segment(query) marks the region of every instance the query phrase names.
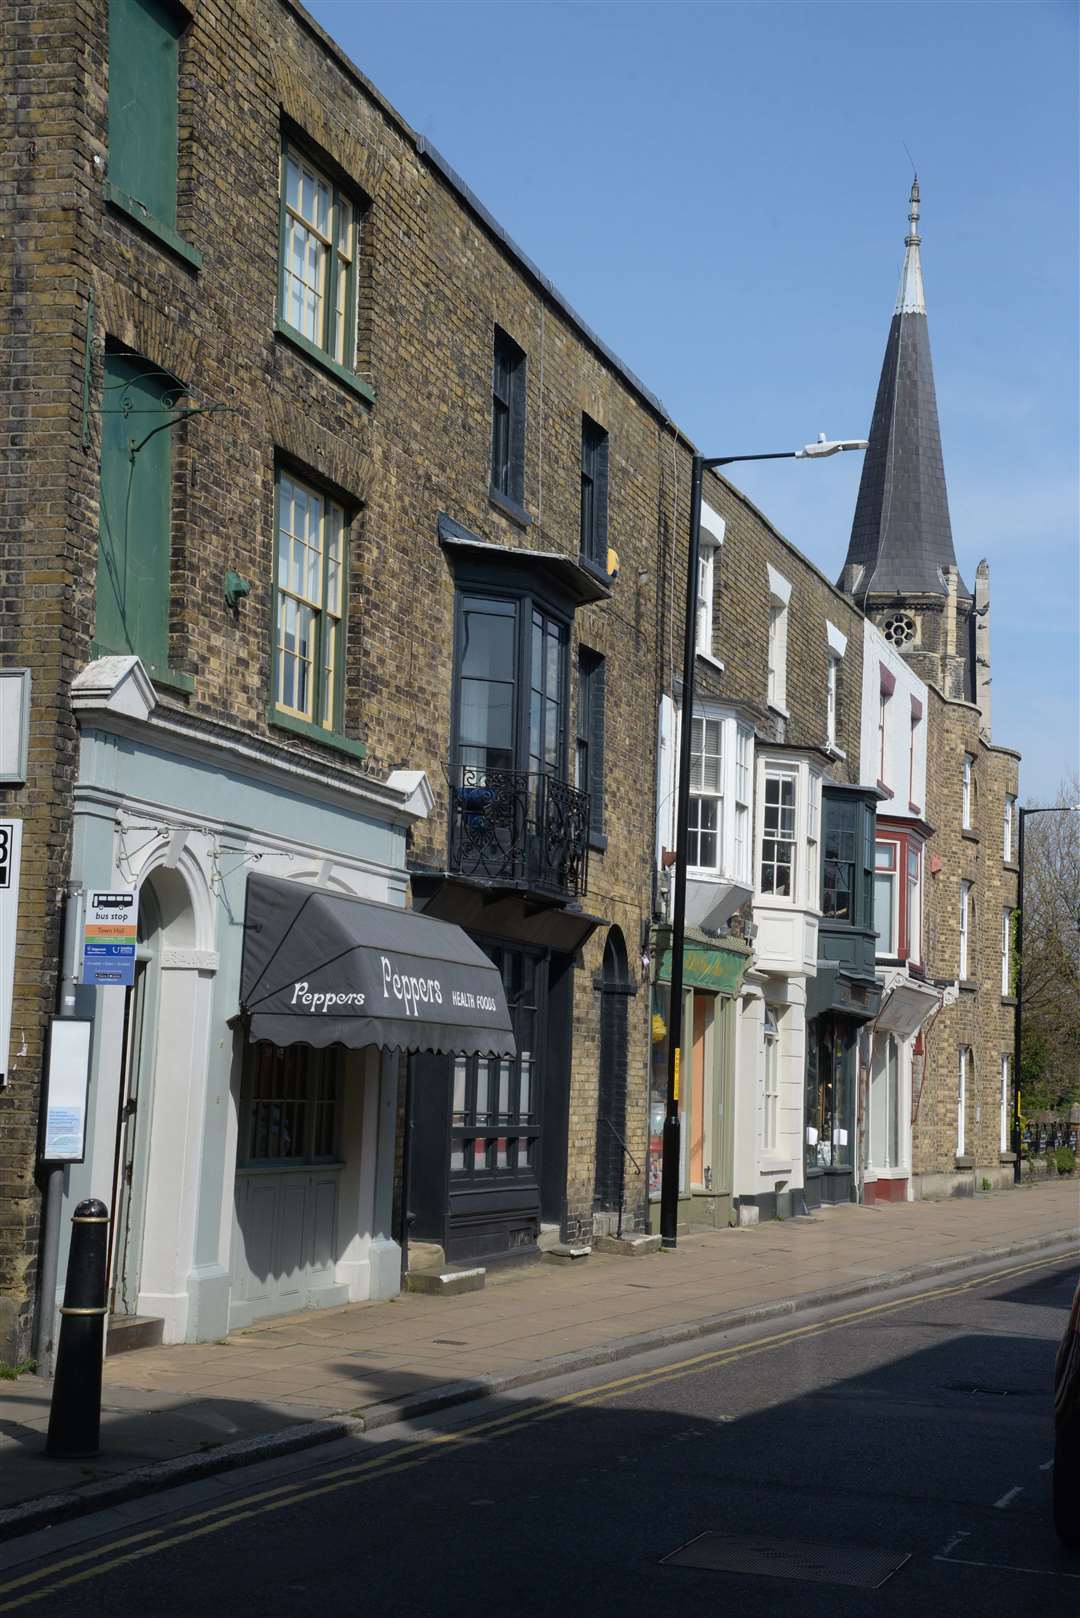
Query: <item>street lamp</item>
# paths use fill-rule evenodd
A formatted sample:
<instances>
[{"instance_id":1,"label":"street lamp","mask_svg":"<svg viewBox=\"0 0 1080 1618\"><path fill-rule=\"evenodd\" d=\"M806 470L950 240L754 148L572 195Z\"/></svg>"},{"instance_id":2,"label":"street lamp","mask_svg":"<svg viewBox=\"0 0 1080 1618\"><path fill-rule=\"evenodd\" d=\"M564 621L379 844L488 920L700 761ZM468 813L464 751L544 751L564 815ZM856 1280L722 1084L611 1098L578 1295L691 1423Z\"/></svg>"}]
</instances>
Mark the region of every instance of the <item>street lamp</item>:
<instances>
[{"instance_id":1,"label":"street lamp","mask_svg":"<svg viewBox=\"0 0 1080 1618\"><path fill-rule=\"evenodd\" d=\"M671 965L666 1112L663 1131L661 1193L661 1241L664 1248L675 1248L677 1240L678 1171L680 1151L679 1103L683 999L683 975L692 722L694 704L700 524L704 471L732 464L786 458L819 459L845 451L867 449L867 440L828 440L822 432L816 442L794 451L709 458L693 455L690 497L690 538L687 574L681 729L679 751L675 867L675 887L671 934Z\"/></svg>"},{"instance_id":2,"label":"street lamp","mask_svg":"<svg viewBox=\"0 0 1080 1618\"><path fill-rule=\"evenodd\" d=\"M1059 805L1044 807L1019 807L1018 894L1016 934L1016 1012L1014 1024L1013 1089L1013 1118L1014 1184L1021 1184L1021 1102L1020 1079L1022 1039L1023 985L1023 934L1025 839L1025 817L1036 814L1080 812L1080 806Z\"/></svg>"}]
</instances>

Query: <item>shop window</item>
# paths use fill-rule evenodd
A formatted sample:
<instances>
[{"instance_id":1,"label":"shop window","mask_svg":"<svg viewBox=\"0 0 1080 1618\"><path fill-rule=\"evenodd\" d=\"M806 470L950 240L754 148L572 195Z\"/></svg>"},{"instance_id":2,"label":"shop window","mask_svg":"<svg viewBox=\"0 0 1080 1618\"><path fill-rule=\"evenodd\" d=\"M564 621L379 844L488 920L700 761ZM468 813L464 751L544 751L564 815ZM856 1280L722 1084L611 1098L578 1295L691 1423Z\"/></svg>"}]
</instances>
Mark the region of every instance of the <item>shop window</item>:
<instances>
[{"instance_id":1,"label":"shop window","mask_svg":"<svg viewBox=\"0 0 1080 1618\"><path fill-rule=\"evenodd\" d=\"M102 409L99 549L95 601L95 642L98 652L140 656L151 675L167 674L170 595L172 478L172 443L177 408L186 391L176 379L137 355L106 349Z\"/></svg>"},{"instance_id":2,"label":"shop window","mask_svg":"<svg viewBox=\"0 0 1080 1618\"><path fill-rule=\"evenodd\" d=\"M507 1180L536 1179L540 1120L540 1095L536 1045L538 1000L542 962L520 950L493 946L487 949L502 974L518 1054L512 1058L460 1056L453 1058L450 1174L457 1186L472 1180L478 1187Z\"/></svg>"},{"instance_id":3,"label":"shop window","mask_svg":"<svg viewBox=\"0 0 1080 1618\"><path fill-rule=\"evenodd\" d=\"M762 1142L763 1151L767 1153L776 1151L778 1140L779 1082L779 1031L775 1012L766 1004L764 1014L763 1042L764 1046L763 1081Z\"/></svg>"},{"instance_id":4,"label":"shop window","mask_svg":"<svg viewBox=\"0 0 1080 1618\"><path fill-rule=\"evenodd\" d=\"M494 337L492 396L492 429L491 490L521 507L524 497L525 406L526 356L512 338L496 326Z\"/></svg>"},{"instance_id":5,"label":"shop window","mask_svg":"<svg viewBox=\"0 0 1080 1618\"><path fill-rule=\"evenodd\" d=\"M580 552L582 556L606 572L608 540L608 434L587 416L582 415L581 454Z\"/></svg>"},{"instance_id":6,"label":"shop window","mask_svg":"<svg viewBox=\"0 0 1080 1618\"><path fill-rule=\"evenodd\" d=\"M347 598L347 525L343 508L292 474L280 470L277 481L277 541L275 558L274 625L274 707L277 713L321 732L341 732L344 700L344 605Z\"/></svg>"},{"instance_id":7,"label":"shop window","mask_svg":"<svg viewBox=\"0 0 1080 1618\"><path fill-rule=\"evenodd\" d=\"M356 360L358 199L341 188L292 142L285 142L281 162L281 253L280 316L290 331L344 369L352 369Z\"/></svg>"},{"instance_id":8,"label":"shop window","mask_svg":"<svg viewBox=\"0 0 1080 1618\"><path fill-rule=\"evenodd\" d=\"M796 776L789 772L766 770L764 781L763 831L760 885L762 894L792 898L795 894L796 848Z\"/></svg>"},{"instance_id":9,"label":"shop window","mask_svg":"<svg viewBox=\"0 0 1080 1618\"><path fill-rule=\"evenodd\" d=\"M263 1042L244 1046L240 1117L239 1166L293 1166L339 1161L341 1154L340 1138L343 1052L338 1048L319 1049L298 1045L283 1048Z\"/></svg>"},{"instance_id":10,"label":"shop window","mask_svg":"<svg viewBox=\"0 0 1080 1618\"><path fill-rule=\"evenodd\" d=\"M690 867L713 871L720 867L723 830L723 765L722 740L723 720L696 716L692 720L690 789L687 862Z\"/></svg>"},{"instance_id":11,"label":"shop window","mask_svg":"<svg viewBox=\"0 0 1080 1618\"><path fill-rule=\"evenodd\" d=\"M809 1024L807 1029L806 1164L807 1169L846 1168L851 1167L851 1147L849 1130L851 1042L844 1030L830 1017L823 1017Z\"/></svg>"}]
</instances>

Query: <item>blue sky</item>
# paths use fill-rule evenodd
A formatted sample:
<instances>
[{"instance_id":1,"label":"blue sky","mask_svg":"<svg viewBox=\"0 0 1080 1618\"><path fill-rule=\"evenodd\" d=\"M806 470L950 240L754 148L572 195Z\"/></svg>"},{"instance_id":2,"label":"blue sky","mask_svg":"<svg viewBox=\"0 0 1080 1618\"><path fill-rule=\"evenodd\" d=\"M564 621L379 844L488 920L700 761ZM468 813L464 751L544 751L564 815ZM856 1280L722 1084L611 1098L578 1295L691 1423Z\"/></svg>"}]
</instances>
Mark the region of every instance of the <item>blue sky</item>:
<instances>
[{"instance_id":1,"label":"blue sky","mask_svg":"<svg viewBox=\"0 0 1080 1618\"><path fill-rule=\"evenodd\" d=\"M702 4L308 0L309 8L401 114L434 142L515 239L708 455L792 448L816 436L862 436L867 431L903 254L911 149L922 183L922 257L955 546L967 582L984 555L991 562L994 740L1023 749L1022 796L1048 802L1080 754L1080 468L1078 464L1078 9L1075 2ZM860 461L853 456L731 472L784 533L832 577L845 557Z\"/></svg>"}]
</instances>

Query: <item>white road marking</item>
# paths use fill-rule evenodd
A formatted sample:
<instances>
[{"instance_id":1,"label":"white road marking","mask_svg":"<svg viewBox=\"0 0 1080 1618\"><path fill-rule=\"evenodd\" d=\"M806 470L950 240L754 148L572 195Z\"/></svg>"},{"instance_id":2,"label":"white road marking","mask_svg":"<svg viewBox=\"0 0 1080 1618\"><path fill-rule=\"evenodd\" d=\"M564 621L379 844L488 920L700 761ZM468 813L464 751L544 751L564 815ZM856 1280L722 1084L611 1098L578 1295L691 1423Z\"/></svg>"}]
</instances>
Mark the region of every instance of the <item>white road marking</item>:
<instances>
[{"instance_id":1,"label":"white road marking","mask_svg":"<svg viewBox=\"0 0 1080 1618\"><path fill-rule=\"evenodd\" d=\"M1071 1573L1055 1569L1039 1569L1007 1564L1002 1564L937 1555L932 1559L957 1565L973 1566L1014 1572L1023 1574L1056 1577L1063 1577L1080 1581L1080 1573Z\"/></svg>"},{"instance_id":2,"label":"white road marking","mask_svg":"<svg viewBox=\"0 0 1080 1618\"><path fill-rule=\"evenodd\" d=\"M943 1557L947 1557L950 1552L965 1538L970 1536L970 1531L963 1531L961 1530L956 1532L953 1538L944 1546L939 1554Z\"/></svg>"},{"instance_id":3,"label":"white road marking","mask_svg":"<svg viewBox=\"0 0 1080 1618\"><path fill-rule=\"evenodd\" d=\"M1023 1491L1023 1486L1018 1485L1009 1490L999 1499L994 1503L995 1509L1005 1509L1016 1496Z\"/></svg>"},{"instance_id":4,"label":"white road marking","mask_svg":"<svg viewBox=\"0 0 1080 1618\"><path fill-rule=\"evenodd\" d=\"M1041 1465L1039 1469L1041 1471L1048 1471L1054 1466L1053 1457L1051 1459Z\"/></svg>"}]
</instances>

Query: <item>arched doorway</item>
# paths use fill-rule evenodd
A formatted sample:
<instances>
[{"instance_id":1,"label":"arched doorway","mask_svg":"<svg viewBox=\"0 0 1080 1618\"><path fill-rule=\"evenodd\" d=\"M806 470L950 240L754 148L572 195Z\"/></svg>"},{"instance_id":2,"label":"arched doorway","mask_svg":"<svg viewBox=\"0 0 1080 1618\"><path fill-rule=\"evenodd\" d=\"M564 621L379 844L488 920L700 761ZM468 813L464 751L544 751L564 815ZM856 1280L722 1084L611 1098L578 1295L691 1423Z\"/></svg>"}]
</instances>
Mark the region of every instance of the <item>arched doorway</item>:
<instances>
[{"instance_id":1,"label":"arched doorway","mask_svg":"<svg viewBox=\"0 0 1080 1618\"><path fill-rule=\"evenodd\" d=\"M145 1291L145 1272L153 1225L163 1223L162 1198L168 1206L173 1191L160 1174L150 1172L153 1141L165 1131L171 1158L183 1158L182 1148L168 1117L160 1118L155 1132L156 1089L171 1077L169 1068L177 1065L170 1053L183 1048L180 1030L192 1024L181 980L190 974L162 970L166 950L190 950L195 943L195 914L187 884L177 869L157 868L140 885L135 983L127 992L116 1139L110 1280L110 1311L117 1316L140 1313L139 1295ZM185 1097L194 1077L182 1061L175 1076ZM176 1098L164 1097L165 1114L176 1110ZM159 1255L151 1252L151 1268L161 1268Z\"/></svg>"},{"instance_id":2,"label":"arched doorway","mask_svg":"<svg viewBox=\"0 0 1080 1618\"><path fill-rule=\"evenodd\" d=\"M596 1215L621 1214L626 1172L626 1096L628 1072L628 997L636 991L630 977L624 939L619 927L612 927L607 936L601 972L596 982L600 992L600 1035L593 1206Z\"/></svg>"}]
</instances>

